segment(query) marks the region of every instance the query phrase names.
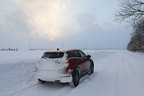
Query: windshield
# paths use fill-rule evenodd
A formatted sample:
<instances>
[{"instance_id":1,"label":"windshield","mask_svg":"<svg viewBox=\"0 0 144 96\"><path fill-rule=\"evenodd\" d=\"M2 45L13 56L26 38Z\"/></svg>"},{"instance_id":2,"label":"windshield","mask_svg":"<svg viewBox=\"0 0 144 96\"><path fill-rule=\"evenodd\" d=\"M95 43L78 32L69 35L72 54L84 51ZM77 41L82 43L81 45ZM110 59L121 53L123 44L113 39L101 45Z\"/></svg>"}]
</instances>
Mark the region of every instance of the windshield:
<instances>
[{"instance_id":1,"label":"windshield","mask_svg":"<svg viewBox=\"0 0 144 96\"><path fill-rule=\"evenodd\" d=\"M45 52L42 57L43 58L62 58L64 54L63 52Z\"/></svg>"}]
</instances>

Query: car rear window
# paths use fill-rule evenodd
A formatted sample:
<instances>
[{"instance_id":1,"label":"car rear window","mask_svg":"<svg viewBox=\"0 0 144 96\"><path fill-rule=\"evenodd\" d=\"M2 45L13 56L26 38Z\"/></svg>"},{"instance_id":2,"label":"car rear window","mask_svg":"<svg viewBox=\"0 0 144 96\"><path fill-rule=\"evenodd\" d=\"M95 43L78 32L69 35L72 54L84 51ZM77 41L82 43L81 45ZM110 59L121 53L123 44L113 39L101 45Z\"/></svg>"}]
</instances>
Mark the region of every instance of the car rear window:
<instances>
[{"instance_id":1,"label":"car rear window","mask_svg":"<svg viewBox=\"0 0 144 96\"><path fill-rule=\"evenodd\" d=\"M50 59L57 58L62 58L64 54L63 52L45 52L42 57L43 58L52 58Z\"/></svg>"},{"instance_id":2,"label":"car rear window","mask_svg":"<svg viewBox=\"0 0 144 96\"><path fill-rule=\"evenodd\" d=\"M77 51L69 51L71 52L67 52L68 56L68 58L73 57L81 57L80 53Z\"/></svg>"}]
</instances>

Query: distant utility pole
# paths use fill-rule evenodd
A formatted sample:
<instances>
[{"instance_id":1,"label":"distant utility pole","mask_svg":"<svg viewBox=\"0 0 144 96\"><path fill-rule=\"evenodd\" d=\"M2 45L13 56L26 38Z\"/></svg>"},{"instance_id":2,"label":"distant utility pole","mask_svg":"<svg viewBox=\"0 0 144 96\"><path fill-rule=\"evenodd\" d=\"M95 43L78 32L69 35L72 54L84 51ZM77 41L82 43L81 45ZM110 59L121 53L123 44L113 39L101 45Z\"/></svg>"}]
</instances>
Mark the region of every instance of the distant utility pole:
<instances>
[{"instance_id":1,"label":"distant utility pole","mask_svg":"<svg viewBox=\"0 0 144 96\"><path fill-rule=\"evenodd\" d=\"M62 41L62 50L63 48L64 47L63 40Z\"/></svg>"}]
</instances>

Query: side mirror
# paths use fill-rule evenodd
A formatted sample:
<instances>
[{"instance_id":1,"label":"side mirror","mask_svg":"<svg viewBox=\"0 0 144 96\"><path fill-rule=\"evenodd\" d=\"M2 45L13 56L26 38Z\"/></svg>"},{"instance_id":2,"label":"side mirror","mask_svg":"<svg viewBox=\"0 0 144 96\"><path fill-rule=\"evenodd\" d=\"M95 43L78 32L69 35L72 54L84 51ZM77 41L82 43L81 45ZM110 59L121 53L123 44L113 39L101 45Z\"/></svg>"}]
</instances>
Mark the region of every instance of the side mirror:
<instances>
[{"instance_id":1,"label":"side mirror","mask_svg":"<svg viewBox=\"0 0 144 96\"><path fill-rule=\"evenodd\" d=\"M90 59L91 57L91 55L87 55L87 59Z\"/></svg>"}]
</instances>

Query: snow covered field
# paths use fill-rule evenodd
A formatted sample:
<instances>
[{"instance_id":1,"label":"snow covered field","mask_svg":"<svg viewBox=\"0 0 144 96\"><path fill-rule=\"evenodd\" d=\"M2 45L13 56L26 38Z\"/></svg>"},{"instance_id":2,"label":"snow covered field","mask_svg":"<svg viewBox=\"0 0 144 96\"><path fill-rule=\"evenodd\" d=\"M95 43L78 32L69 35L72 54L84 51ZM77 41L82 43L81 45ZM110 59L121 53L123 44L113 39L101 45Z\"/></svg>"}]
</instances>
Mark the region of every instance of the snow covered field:
<instances>
[{"instance_id":1,"label":"snow covered field","mask_svg":"<svg viewBox=\"0 0 144 96\"><path fill-rule=\"evenodd\" d=\"M41 84L37 84L37 82L34 77L34 72L36 64L41 56L43 52L44 51L0 51L0 96L144 96L144 54L136 53L132 53L125 50L84 50L84 52L91 55L93 60L94 60L95 66L95 71L93 75L89 76L84 76L81 80L80 85L76 88L72 88L67 84L59 84L51 83Z\"/></svg>"}]
</instances>

